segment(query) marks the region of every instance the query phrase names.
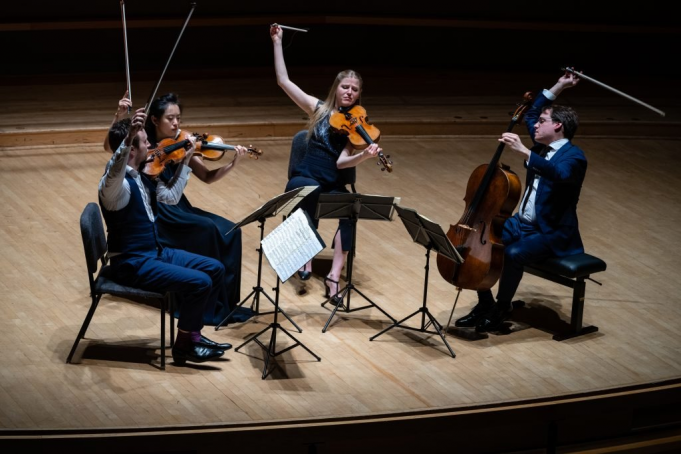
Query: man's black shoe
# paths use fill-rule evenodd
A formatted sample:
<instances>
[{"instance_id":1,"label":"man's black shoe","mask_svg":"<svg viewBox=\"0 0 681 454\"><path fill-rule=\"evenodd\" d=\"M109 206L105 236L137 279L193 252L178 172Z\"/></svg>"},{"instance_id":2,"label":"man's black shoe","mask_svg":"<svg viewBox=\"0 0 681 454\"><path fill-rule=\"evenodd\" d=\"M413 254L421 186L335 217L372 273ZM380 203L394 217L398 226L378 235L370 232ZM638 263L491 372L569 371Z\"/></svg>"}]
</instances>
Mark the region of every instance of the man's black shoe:
<instances>
[{"instance_id":1,"label":"man's black shoe","mask_svg":"<svg viewBox=\"0 0 681 454\"><path fill-rule=\"evenodd\" d=\"M198 344L193 344L191 348L187 349L174 346L172 350L172 354L175 364L180 365L184 365L187 361L199 363L216 359L220 357L224 354L224 351L201 346Z\"/></svg>"},{"instance_id":2,"label":"man's black shoe","mask_svg":"<svg viewBox=\"0 0 681 454\"><path fill-rule=\"evenodd\" d=\"M483 319L484 315L489 311L492 306L490 304L486 304L478 303L467 316L462 317L455 321L455 326L461 328L473 328L477 326L479 322Z\"/></svg>"},{"instance_id":3,"label":"man's black shoe","mask_svg":"<svg viewBox=\"0 0 681 454\"><path fill-rule=\"evenodd\" d=\"M201 334L200 341L196 345L203 347L210 348L216 350L222 350L223 352L232 348L232 345L228 343L218 343L209 339Z\"/></svg>"},{"instance_id":4,"label":"man's black shoe","mask_svg":"<svg viewBox=\"0 0 681 454\"><path fill-rule=\"evenodd\" d=\"M479 323L476 326L476 331L480 333L495 331L509 318L512 312L512 306L504 307L496 303L481 319Z\"/></svg>"}]
</instances>

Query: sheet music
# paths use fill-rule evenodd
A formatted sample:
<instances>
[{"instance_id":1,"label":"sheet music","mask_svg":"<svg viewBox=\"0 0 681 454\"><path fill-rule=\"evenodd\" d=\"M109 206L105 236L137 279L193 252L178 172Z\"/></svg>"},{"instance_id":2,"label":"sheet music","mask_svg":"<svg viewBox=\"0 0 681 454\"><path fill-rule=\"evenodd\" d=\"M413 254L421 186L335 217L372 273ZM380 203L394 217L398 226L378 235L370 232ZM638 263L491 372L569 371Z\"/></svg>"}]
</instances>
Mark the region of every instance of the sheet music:
<instances>
[{"instance_id":1,"label":"sheet music","mask_svg":"<svg viewBox=\"0 0 681 454\"><path fill-rule=\"evenodd\" d=\"M300 192L296 196L290 200L278 210L277 214L281 214L284 216L288 216L292 210L296 208L298 204L302 201L302 199L313 191L319 187L317 186L304 186Z\"/></svg>"},{"instance_id":2,"label":"sheet music","mask_svg":"<svg viewBox=\"0 0 681 454\"><path fill-rule=\"evenodd\" d=\"M312 225L308 216L302 209L298 209L262 240L261 244L266 258L283 283L326 246Z\"/></svg>"}]
</instances>

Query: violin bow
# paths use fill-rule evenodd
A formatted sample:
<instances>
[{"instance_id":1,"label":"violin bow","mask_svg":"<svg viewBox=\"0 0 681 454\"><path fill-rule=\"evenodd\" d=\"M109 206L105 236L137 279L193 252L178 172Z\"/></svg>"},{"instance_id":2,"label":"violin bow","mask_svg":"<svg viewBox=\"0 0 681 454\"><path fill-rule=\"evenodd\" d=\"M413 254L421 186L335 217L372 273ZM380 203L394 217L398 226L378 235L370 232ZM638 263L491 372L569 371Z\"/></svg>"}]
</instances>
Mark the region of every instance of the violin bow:
<instances>
[{"instance_id":1,"label":"violin bow","mask_svg":"<svg viewBox=\"0 0 681 454\"><path fill-rule=\"evenodd\" d=\"M307 29L305 29L293 27L283 25L276 23L271 24L272 27L276 26L282 29L284 29L301 32L306 32L310 31Z\"/></svg>"},{"instance_id":2,"label":"violin bow","mask_svg":"<svg viewBox=\"0 0 681 454\"><path fill-rule=\"evenodd\" d=\"M640 100L621 91L607 85L599 81L574 70L574 68L566 67L565 68L561 68L561 70L569 72L575 75L580 78L587 80L598 85L632 101L649 109L657 113L663 117L665 117L665 112L654 107Z\"/></svg>"},{"instance_id":3,"label":"violin bow","mask_svg":"<svg viewBox=\"0 0 681 454\"><path fill-rule=\"evenodd\" d=\"M173 48L168 59L159 79L154 89L145 106L145 114L148 115L150 108L151 104L153 101L159 88L167 69L172 58L178 45L187 26L191 17L196 6L196 2L190 2L191 8L182 28Z\"/></svg>"},{"instance_id":4,"label":"violin bow","mask_svg":"<svg viewBox=\"0 0 681 454\"><path fill-rule=\"evenodd\" d=\"M131 100L131 83L129 65L128 45L127 40L127 29L125 9L125 4L124 0L120 0L122 20L123 29L124 45L125 55L126 77L127 87L128 99ZM128 114L132 113L131 112L131 106L128 107Z\"/></svg>"}]
</instances>

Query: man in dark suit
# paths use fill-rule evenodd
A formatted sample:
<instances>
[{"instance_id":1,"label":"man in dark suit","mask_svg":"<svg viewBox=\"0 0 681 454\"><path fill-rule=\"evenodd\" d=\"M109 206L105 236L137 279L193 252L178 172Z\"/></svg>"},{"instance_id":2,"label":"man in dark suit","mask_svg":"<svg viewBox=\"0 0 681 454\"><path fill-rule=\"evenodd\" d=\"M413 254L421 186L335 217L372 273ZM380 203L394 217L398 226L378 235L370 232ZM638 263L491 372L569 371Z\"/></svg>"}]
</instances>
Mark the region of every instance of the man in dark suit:
<instances>
[{"instance_id":1,"label":"man in dark suit","mask_svg":"<svg viewBox=\"0 0 681 454\"><path fill-rule=\"evenodd\" d=\"M502 241L505 246L504 266L500 280L496 303L490 290L478 291L479 302L470 313L456 321L456 327L475 327L478 332L494 331L508 318L512 310L511 303L523 274L524 265L538 262L553 256L566 256L584 252L579 232L576 209L587 166L587 162L583 151L571 142L578 125L578 117L575 111L568 107L551 104L564 89L575 86L580 79L572 73L565 73L550 90L544 90L536 99L532 107L526 114L526 123L534 145L531 149L525 147L517 134L504 133L499 140L514 152L524 158L527 170L526 189L518 212L505 222Z\"/></svg>"},{"instance_id":2,"label":"man in dark suit","mask_svg":"<svg viewBox=\"0 0 681 454\"><path fill-rule=\"evenodd\" d=\"M173 292L176 296L180 306L177 337L172 353L175 363L181 366L187 362L202 362L220 358L231 345L216 343L201 334L205 308L214 305L224 280L225 268L219 261L181 250L162 247L159 241L156 222L157 212L157 203L177 203L181 197L191 170L186 165L194 150L193 141L185 159L178 167L172 180L168 183L148 178L139 171L147 159L149 144L143 126L147 116L142 108L137 110L131 120L123 120L114 124L109 131L109 140L117 149L108 164L99 184L99 201L108 229L107 242L111 268L117 282L126 285L160 293Z\"/></svg>"}]
</instances>

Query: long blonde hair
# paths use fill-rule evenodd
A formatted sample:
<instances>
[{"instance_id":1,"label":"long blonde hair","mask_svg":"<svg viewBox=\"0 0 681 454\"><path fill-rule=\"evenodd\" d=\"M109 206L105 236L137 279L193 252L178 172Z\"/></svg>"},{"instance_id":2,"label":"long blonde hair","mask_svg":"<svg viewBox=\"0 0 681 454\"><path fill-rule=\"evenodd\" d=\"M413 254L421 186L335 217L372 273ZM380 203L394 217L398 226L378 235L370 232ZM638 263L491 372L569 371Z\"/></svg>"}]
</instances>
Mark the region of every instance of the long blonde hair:
<instances>
[{"instance_id":1,"label":"long blonde hair","mask_svg":"<svg viewBox=\"0 0 681 454\"><path fill-rule=\"evenodd\" d=\"M307 140L311 137L315 130L318 124L322 121L335 110L336 102L336 91L341 81L346 78L353 78L358 80L360 85L360 93L356 104L361 104L361 95L363 87L363 80L360 74L353 70L350 69L339 72L337 75L324 102L313 112L307 124L308 133L307 134Z\"/></svg>"}]
</instances>

